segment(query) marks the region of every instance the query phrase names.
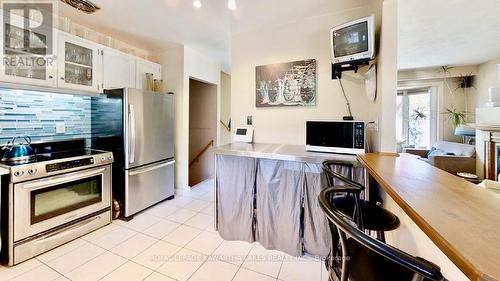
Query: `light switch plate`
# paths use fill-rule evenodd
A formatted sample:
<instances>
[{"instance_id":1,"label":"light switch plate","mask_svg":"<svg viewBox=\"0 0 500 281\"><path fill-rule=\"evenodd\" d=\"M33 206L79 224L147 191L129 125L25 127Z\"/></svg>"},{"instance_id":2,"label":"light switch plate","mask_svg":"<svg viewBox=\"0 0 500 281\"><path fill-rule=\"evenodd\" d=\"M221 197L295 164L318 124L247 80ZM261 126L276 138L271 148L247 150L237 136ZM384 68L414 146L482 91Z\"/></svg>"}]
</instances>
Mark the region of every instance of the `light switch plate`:
<instances>
[{"instance_id":1,"label":"light switch plate","mask_svg":"<svg viewBox=\"0 0 500 281\"><path fill-rule=\"evenodd\" d=\"M63 122L57 122L56 125L56 134L64 134L66 131L65 123Z\"/></svg>"}]
</instances>

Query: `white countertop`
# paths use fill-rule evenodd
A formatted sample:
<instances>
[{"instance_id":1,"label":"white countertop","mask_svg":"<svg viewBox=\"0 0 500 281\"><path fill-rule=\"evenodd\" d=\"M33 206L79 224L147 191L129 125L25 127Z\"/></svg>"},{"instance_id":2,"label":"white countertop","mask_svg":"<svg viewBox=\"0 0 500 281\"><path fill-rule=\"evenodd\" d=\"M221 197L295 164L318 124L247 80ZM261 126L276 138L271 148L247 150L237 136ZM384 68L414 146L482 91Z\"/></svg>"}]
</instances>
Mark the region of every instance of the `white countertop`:
<instances>
[{"instance_id":1,"label":"white countertop","mask_svg":"<svg viewBox=\"0 0 500 281\"><path fill-rule=\"evenodd\" d=\"M313 163L319 164L327 160L334 160L352 164L358 166L360 165L355 155L349 155L328 153L312 152L306 150L304 145L269 144L267 143L230 143L232 144L223 145L215 148L215 154L228 155L248 157L300 162Z\"/></svg>"}]
</instances>

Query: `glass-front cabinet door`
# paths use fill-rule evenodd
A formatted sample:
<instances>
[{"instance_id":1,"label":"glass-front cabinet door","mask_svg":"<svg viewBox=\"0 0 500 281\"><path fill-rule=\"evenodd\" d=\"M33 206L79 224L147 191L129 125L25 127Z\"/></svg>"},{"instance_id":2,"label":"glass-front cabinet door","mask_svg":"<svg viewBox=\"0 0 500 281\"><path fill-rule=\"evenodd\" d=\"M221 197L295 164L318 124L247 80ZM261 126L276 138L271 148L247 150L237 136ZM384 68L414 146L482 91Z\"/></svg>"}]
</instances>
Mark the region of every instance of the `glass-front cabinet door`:
<instances>
[{"instance_id":1,"label":"glass-front cabinet door","mask_svg":"<svg viewBox=\"0 0 500 281\"><path fill-rule=\"evenodd\" d=\"M56 66L55 58L56 50L54 42L56 34L52 32L51 28L45 27L38 28L34 31L24 28L24 24L21 19L12 18L9 22L3 21L1 30L2 46L2 62L0 74L0 79L6 82L19 83L52 87L55 86L54 74ZM48 47L52 44L52 48Z\"/></svg>"},{"instance_id":2,"label":"glass-front cabinet door","mask_svg":"<svg viewBox=\"0 0 500 281\"><path fill-rule=\"evenodd\" d=\"M58 74L58 87L63 88L96 92L101 92L102 74L101 69L102 57L101 50L91 43L79 38L65 35L61 35L59 38Z\"/></svg>"}]
</instances>

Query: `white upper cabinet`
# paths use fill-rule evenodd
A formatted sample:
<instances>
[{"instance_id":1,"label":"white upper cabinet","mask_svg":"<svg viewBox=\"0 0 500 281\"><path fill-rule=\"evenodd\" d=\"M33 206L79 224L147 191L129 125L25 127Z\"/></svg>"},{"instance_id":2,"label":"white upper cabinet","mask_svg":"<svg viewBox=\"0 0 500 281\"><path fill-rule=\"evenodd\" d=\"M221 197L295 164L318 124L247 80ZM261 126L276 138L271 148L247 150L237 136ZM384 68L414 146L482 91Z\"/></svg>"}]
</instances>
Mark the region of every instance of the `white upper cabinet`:
<instances>
[{"instance_id":1,"label":"white upper cabinet","mask_svg":"<svg viewBox=\"0 0 500 281\"><path fill-rule=\"evenodd\" d=\"M0 42L2 49L0 56L3 62L0 66L0 82L74 90L75 93L82 92L102 93L103 89L122 88L129 88L146 89L146 73L153 73L155 79L161 79L161 65L119 51L79 37L49 27L45 28L38 28L34 31L25 32L23 18L12 17L10 21L0 28ZM52 51L48 48L52 44ZM0 9L0 19L2 14Z\"/></svg>"},{"instance_id":2,"label":"white upper cabinet","mask_svg":"<svg viewBox=\"0 0 500 281\"><path fill-rule=\"evenodd\" d=\"M136 63L136 83L135 88L140 89L145 89L146 87L146 73L153 73L154 79L162 79L161 75L162 75L161 65L159 65L159 64L142 59L137 58Z\"/></svg>"},{"instance_id":3,"label":"white upper cabinet","mask_svg":"<svg viewBox=\"0 0 500 281\"><path fill-rule=\"evenodd\" d=\"M136 78L136 58L116 50L109 48L105 48L103 55L103 89L124 88L135 88Z\"/></svg>"},{"instance_id":4,"label":"white upper cabinet","mask_svg":"<svg viewBox=\"0 0 500 281\"><path fill-rule=\"evenodd\" d=\"M21 17L18 18L13 15L8 23L3 21L0 30L0 39L2 46L2 51L0 51L0 55L2 62L0 65L0 80L5 82L34 85L38 86L53 87L56 85L55 72L57 66L54 60L57 48L56 40L54 39L57 34L56 32L52 33L52 28L43 26L37 29L36 32L24 30L24 23ZM52 45L52 50L49 49L49 45Z\"/></svg>"},{"instance_id":5,"label":"white upper cabinet","mask_svg":"<svg viewBox=\"0 0 500 281\"><path fill-rule=\"evenodd\" d=\"M102 48L99 48L99 45L72 35L64 34L60 34L58 48L58 73L57 86L60 88L93 92L102 92Z\"/></svg>"}]
</instances>

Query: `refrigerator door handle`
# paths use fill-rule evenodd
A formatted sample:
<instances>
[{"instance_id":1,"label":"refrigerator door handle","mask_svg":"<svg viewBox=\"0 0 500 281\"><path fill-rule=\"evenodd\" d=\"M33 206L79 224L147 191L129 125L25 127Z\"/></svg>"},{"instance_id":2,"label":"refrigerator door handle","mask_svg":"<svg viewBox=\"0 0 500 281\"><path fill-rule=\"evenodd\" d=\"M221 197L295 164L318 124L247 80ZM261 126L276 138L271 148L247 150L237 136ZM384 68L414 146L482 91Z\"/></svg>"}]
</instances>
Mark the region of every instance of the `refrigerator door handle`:
<instances>
[{"instance_id":1,"label":"refrigerator door handle","mask_svg":"<svg viewBox=\"0 0 500 281\"><path fill-rule=\"evenodd\" d=\"M175 163L175 160L172 160L167 162L153 166L150 166L139 169L137 169L134 171L129 172L129 175L132 176L136 175L141 174L155 170L171 165Z\"/></svg>"},{"instance_id":2,"label":"refrigerator door handle","mask_svg":"<svg viewBox=\"0 0 500 281\"><path fill-rule=\"evenodd\" d=\"M129 130L130 134L129 151L129 163L134 163L135 161L135 157L136 137L136 124L134 106L131 104L129 104Z\"/></svg>"}]
</instances>

